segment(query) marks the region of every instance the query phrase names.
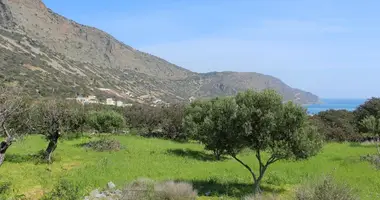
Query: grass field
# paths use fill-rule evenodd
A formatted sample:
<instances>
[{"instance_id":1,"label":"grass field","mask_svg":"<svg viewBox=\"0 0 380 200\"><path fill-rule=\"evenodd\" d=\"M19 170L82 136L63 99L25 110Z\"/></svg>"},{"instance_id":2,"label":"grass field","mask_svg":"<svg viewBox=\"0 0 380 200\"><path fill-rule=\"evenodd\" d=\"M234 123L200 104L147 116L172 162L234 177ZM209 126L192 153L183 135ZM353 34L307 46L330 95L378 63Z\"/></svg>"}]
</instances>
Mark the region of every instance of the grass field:
<instances>
[{"instance_id":1,"label":"grass field","mask_svg":"<svg viewBox=\"0 0 380 200\"><path fill-rule=\"evenodd\" d=\"M37 199L45 192L52 188L59 178L64 177L74 181L81 186L81 191L85 194L95 188L105 186L107 182L112 181L120 187L129 182L142 177L150 178L156 180L178 180L191 182L198 191L200 196L210 191L215 200L222 196L226 199L237 199L250 193L251 189L251 179L248 171L232 159L226 158L221 161L214 161L210 153L203 151L203 147L199 144L187 143L183 144L159 139L149 139L132 136L112 136L122 143L124 148L117 152L95 152L79 146L89 140L89 138L61 141L55 153L56 162L50 165L46 164L36 164L28 155L33 154L46 147L47 143L42 137L32 136L14 144L8 151L6 161L0 169L0 182L11 181L12 195L24 194L31 199ZM275 192L285 199L291 196L296 186L306 180L310 180L326 173L331 173L340 181L347 183L359 193L362 199L380 199L380 171L376 171L369 163L360 161L360 155L376 152L374 146L346 144L327 144L319 155L308 160L299 162L281 161L270 167L264 179L263 188L268 193ZM256 166L256 161L250 152L243 152L240 158L250 164ZM203 197L200 199L212 199L209 197Z\"/></svg>"}]
</instances>

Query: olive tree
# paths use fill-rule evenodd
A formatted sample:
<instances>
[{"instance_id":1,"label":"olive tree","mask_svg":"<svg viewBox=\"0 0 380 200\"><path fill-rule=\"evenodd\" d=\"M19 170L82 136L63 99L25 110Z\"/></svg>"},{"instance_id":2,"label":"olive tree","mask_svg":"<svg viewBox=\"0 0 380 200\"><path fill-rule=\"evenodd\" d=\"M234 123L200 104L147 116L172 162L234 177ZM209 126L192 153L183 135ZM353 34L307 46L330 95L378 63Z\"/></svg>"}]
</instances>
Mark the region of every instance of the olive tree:
<instances>
[{"instance_id":1,"label":"olive tree","mask_svg":"<svg viewBox=\"0 0 380 200\"><path fill-rule=\"evenodd\" d=\"M125 126L125 120L123 116L115 111L109 110L105 110L101 111L92 111L88 113L86 121L89 126L94 129L100 133L110 133L119 130Z\"/></svg>"},{"instance_id":2,"label":"olive tree","mask_svg":"<svg viewBox=\"0 0 380 200\"><path fill-rule=\"evenodd\" d=\"M163 131L162 136L164 138L171 139L177 141L186 141L189 139L187 134L184 132L182 124L182 119L183 121L184 115L185 105L181 104L174 104L170 106L162 108L162 119L161 126Z\"/></svg>"},{"instance_id":3,"label":"olive tree","mask_svg":"<svg viewBox=\"0 0 380 200\"><path fill-rule=\"evenodd\" d=\"M365 132L369 129L368 128L363 126L362 121L363 120L368 117L373 116L376 118L380 118L380 98L378 98L372 97L355 109L354 113L356 124L360 132Z\"/></svg>"},{"instance_id":4,"label":"olive tree","mask_svg":"<svg viewBox=\"0 0 380 200\"><path fill-rule=\"evenodd\" d=\"M237 113L237 104L233 98L216 98L209 101L198 100L194 102L189 106L187 108L185 113L184 126L187 133L189 135L194 139L199 141L205 145L205 149L213 151L215 157L218 161L226 149L225 145L229 142L225 141L235 132L235 124Z\"/></svg>"},{"instance_id":5,"label":"olive tree","mask_svg":"<svg viewBox=\"0 0 380 200\"><path fill-rule=\"evenodd\" d=\"M16 137L27 133L28 129L28 118L27 113L28 105L26 99L21 96L21 91L15 88L0 88L0 135L5 136L5 138L0 144L0 166L3 164L5 157L6 152L12 144Z\"/></svg>"},{"instance_id":6,"label":"olive tree","mask_svg":"<svg viewBox=\"0 0 380 200\"><path fill-rule=\"evenodd\" d=\"M363 127L372 134L376 137L377 147L378 152L380 155L380 149L379 145L380 139L380 119L375 117L376 116L370 115L362 120L360 124L361 124L362 128Z\"/></svg>"},{"instance_id":7,"label":"olive tree","mask_svg":"<svg viewBox=\"0 0 380 200\"><path fill-rule=\"evenodd\" d=\"M301 107L290 102L284 104L281 96L274 91L270 90L265 90L261 92L248 91L243 93L239 93L235 98L216 98L201 106L191 105L192 111L187 111L184 124L187 130L199 135L205 146L212 145L217 147L221 153L229 155L246 168L251 174L253 181L253 189L255 193L260 192L260 183L266 171L271 164L283 159L305 159L316 154L322 148L322 140L320 135L313 126L308 124L306 111ZM254 171L252 167L247 164L237 156L244 148L248 148L252 150L258 162L258 171Z\"/></svg>"},{"instance_id":8,"label":"olive tree","mask_svg":"<svg viewBox=\"0 0 380 200\"><path fill-rule=\"evenodd\" d=\"M53 154L57 147L59 138L64 134L68 134L81 129L83 121L81 118L83 110L80 108L79 104L53 99L46 99L35 103L33 107L33 128L36 133L43 134L49 142L49 143L45 151L45 159L50 162Z\"/></svg>"}]
</instances>

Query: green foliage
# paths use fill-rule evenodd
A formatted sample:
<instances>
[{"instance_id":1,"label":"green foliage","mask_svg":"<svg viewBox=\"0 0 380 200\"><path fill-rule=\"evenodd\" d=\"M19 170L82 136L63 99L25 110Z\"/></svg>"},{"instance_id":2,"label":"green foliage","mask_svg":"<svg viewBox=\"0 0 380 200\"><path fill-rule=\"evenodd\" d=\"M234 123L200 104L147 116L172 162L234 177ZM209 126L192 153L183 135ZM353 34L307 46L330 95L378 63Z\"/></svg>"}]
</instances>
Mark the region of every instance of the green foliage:
<instances>
[{"instance_id":1,"label":"green foliage","mask_svg":"<svg viewBox=\"0 0 380 200\"><path fill-rule=\"evenodd\" d=\"M11 183L9 182L5 182L1 181L0 184L0 199L6 199L6 197L10 191L11 189Z\"/></svg>"},{"instance_id":2,"label":"green foliage","mask_svg":"<svg viewBox=\"0 0 380 200\"><path fill-rule=\"evenodd\" d=\"M172 140L181 141L185 141L189 140L187 135L183 129L182 123L184 116L185 110L185 106L182 104L175 104L168 107L166 107L162 108L162 113L163 111L161 125L163 132L163 138L172 139Z\"/></svg>"},{"instance_id":3,"label":"green foliage","mask_svg":"<svg viewBox=\"0 0 380 200\"><path fill-rule=\"evenodd\" d=\"M60 179L57 184L52 191L43 197L42 200L59 200L63 199L68 200L77 200L81 198L80 192L79 191L79 187L77 186L72 182L68 180L64 179Z\"/></svg>"},{"instance_id":4,"label":"green foliage","mask_svg":"<svg viewBox=\"0 0 380 200\"><path fill-rule=\"evenodd\" d=\"M34 132L45 135L48 140L53 137L58 131L60 135L64 134L69 134L79 130L84 123L83 119L83 115L81 109L77 103L73 103L62 100L62 101L54 99L44 99L35 103L31 112L31 116L33 120L31 120Z\"/></svg>"},{"instance_id":5,"label":"green foliage","mask_svg":"<svg viewBox=\"0 0 380 200\"><path fill-rule=\"evenodd\" d=\"M380 98L376 98L374 97L370 99L369 99L363 104L358 107L354 112L356 125L358 126L360 132L366 132L366 127L363 127L361 124L362 120L366 118L366 117L373 116L376 118L380 118Z\"/></svg>"},{"instance_id":6,"label":"green foliage","mask_svg":"<svg viewBox=\"0 0 380 200\"><path fill-rule=\"evenodd\" d=\"M22 94L22 90L16 87L4 87L6 88L0 86L0 136L7 136L5 131L9 131L8 132L12 138L20 136L27 134L30 130L30 120L29 115L30 103L30 99Z\"/></svg>"},{"instance_id":7,"label":"green foliage","mask_svg":"<svg viewBox=\"0 0 380 200\"><path fill-rule=\"evenodd\" d=\"M114 139L108 138L104 138L97 140L88 142L84 145L85 147L93 149L93 150L101 152L106 151L118 151L121 149L121 145L120 142Z\"/></svg>"},{"instance_id":8,"label":"green foliage","mask_svg":"<svg viewBox=\"0 0 380 200\"><path fill-rule=\"evenodd\" d=\"M125 117L128 124L135 128L137 128L141 130L146 129L148 130L148 134L151 134L153 130L158 129L162 121L162 112L161 108L144 105L134 105L131 107L127 107L125 111Z\"/></svg>"},{"instance_id":9,"label":"green foliage","mask_svg":"<svg viewBox=\"0 0 380 200\"><path fill-rule=\"evenodd\" d=\"M364 130L373 134L377 136L380 136L380 118L376 118L376 117L372 115L364 118L360 123L361 127L363 127L363 131Z\"/></svg>"},{"instance_id":10,"label":"green foliage","mask_svg":"<svg viewBox=\"0 0 380 200\"><path fill-rule=\"evenodd\" d=\"M242 146L237 143L233 143L237 126L235 126L236 122L238 108L234 98L217 98L210 101L197 101L191 104L187 109L184 124L189 135L192 135L194 139L202 142L207 150L213 151L218 160L223 153L227 153L235 152L236 147L240 148Z\"/></svg>"},{"instance_id":11,"label":"green foliage","mask_svg":"<svg viewBox=\"0 0 380 200\"><path fill-rule=\"evenodd\" d=\"M316 182L316 181L311 182L300 187L296 192L296 200L355 200L359 199L349 186L345 184L340 184L335 181L331 175L327 175L329 176L325 176L320 180Z\"/></svg>"},{"instance_id":12,"label":"green foliage","mask_svg":"<svg viewBox=\"0 0 380 200\"><path fill-rule=\"evenodd\" d=\"M256 152L264 151L269 153L274 161L281 159L304 159L314 155L322 148L322 140L319 133L307 121L307 116L306 111L302 107L291 102L283 104L281 96L272 90L268 90L261 92L255 92L249 91L244 93L240 93L236 98L239 106L239 115L241 131L237 138L243 139L247 146Z\"/></svg>"},{"instance_id":13,"label":"green foliage","mask_svg":"<svg viewBox=\"0 0 380 200\"><path fill-rule=\"evenodd\" d=\"M202 102L198 101L192 104L187 110L184 124L188 132L203 143L209 149L230 155L250 171L254 181L254 187L256 193L260 191L259 185L268 166L281 159L306 159L317 154L322 146L322 140L320 135L313 126L308 123L306 111L301 107L290 102L283 104L281 96L274 91L270 90L265 90L261 92L248 91L243 93L239 93L235 98L216 98L209 101ZM252 171L251 167L236 157L243 148L248 148L254 151L259 162L259 170L258 174ZM263 156L263 152L269 154L269 158L265 161Z\"/></svg>"},{"instance_id":14,"label":"green foliage","mask_svg":"<svg viewBox=\"0 0 380 200\"><path fill-rule=\"evenodd\" d=\"M110 111L104 110L106 111L90 111L87 115L87 117L86 121L89 126L94 129L100 133L113 133L125 127L125 121L124 117L120 114L116 112L111 110Z\"/></svg>"},{"instance_id":15,"label":"green foliage","mask_svg":"<svg viewBox=\"0 0 380 200\"><path fill-rule=\"evenodd\" d=\"M348 111L344 110L326 110L328 111L323 111L311 117L311 121L318 129L324 136L326 140L331 141L336 141L340 142L345 141L354 141L358 140L362 137L356 129L353 112Z\"/></svg>"},{"instance_id":16,"label":"green foliage","mask_svg":"<svg viewBox=\"0 0 380 200\"><path fill-rule=\"evenodd\" d=\"M133 105L135 106L125 108L125 113L124 115L128 124L132 127L138 129L140 135L146 137L153 137L169 139L183 142L188 140L189 138L185 131L183 130L182 121L184 117L185 105L181 104L174 104L167 107L166 106L160 107L154 107L146 105Z\"/></svg>"},{"instance_id":17,"label":"green foliage","mask_svg":"<svg viewBox=\"0 0 380 200\"><path fill-rule=\"evenodd\" d=\"M64 100L48 99L44 99L37 102L34 105L31 113L32 117L32 127L36 133L44 135L49 142L45 154L45 158L48 162L52 162L52 153L56 150L58 143L59 138L63 135L73 133L73 131L77 131L79 129L84 125L83 114L81 108L75 103L69 102Z\"/></svg>"},{"instance_id":18,"label":"green foliage","mask_svg":"<svg viewBox=\"0 0 380 200\"><path fill-rule=\"evenodd\" d=\"M372 154L368 154L364 156L362 156L359 158L363 161L366 161L370 163L375 166L376 169L379 170L380 170L380 154L370 155Z\"/></svg>"}]
</instances>

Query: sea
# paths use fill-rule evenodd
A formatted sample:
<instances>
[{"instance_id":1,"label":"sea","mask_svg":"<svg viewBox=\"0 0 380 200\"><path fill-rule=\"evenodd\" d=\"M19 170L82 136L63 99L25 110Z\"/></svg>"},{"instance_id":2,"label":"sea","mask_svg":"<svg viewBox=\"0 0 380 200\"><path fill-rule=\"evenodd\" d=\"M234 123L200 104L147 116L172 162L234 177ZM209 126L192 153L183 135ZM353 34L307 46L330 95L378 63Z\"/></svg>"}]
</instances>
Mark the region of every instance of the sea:
<instances>
[{"instance_id":1,"label":"sea","mask_svg":"<svg viewBox=\"0 0 380 200\"><path fill-rule=\"evenodd\" d=\"M341 110L341 109L351 111L355 110L359 105L363 104L366 100L367 99L321 99L321 103L315 104L304 105L305 108L307 108L308 114L312 115L317 114L322 111L325 111L330 109Z\"/></svg>"}]
</instances>

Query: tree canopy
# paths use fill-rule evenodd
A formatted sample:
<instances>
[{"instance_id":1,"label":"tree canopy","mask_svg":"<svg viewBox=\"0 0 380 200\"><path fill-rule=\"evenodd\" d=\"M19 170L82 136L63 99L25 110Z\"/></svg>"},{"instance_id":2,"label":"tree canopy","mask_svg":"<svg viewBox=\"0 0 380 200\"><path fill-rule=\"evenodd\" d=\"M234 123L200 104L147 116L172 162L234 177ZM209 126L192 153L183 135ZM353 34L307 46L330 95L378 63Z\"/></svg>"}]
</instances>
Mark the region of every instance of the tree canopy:
<instances>
[{"instance_id":1,"label":"tree canopy","mask_svg":"<svg viewBox=\"0 0 380 200\"><path fill-rule=\"evenodd\" d=\"M315 127L311 126L308 122L308 117L305 109L291 102L283 103L282 98L279 94L272 90L265 90L261 92L250 91L239 93L236 97L216 98L209 101L197 101L193 103L187 108L184 123L186 130L205 144L206 149L214 150L232 157L249 170L253 179L255 192L260 192L260 183L269 165L270 165L281 159L306 159L311 156L316 155L322 146L322 142L321 135L317 132ZM251 149L254 153L259 163L259 172L254 172L251 167L238 158L238 153L245 148Z\"/></svg>"},{"instance_id":2,"label":"tree canopy","mask_svg":"<svg viewBox=\"0 0 380 200\"><path fill-rule=\"evenodd\" d=\"M363 127L361 123L363 119L367 118L365 117L373 116L376 118L380 118L380 98L376 98L374 97L370 99L369 99L364 103L357 108L354 112L356 124L358 127L359 131L364 132L366 131L366 127Z\"/></svg>"}]
</instances>

